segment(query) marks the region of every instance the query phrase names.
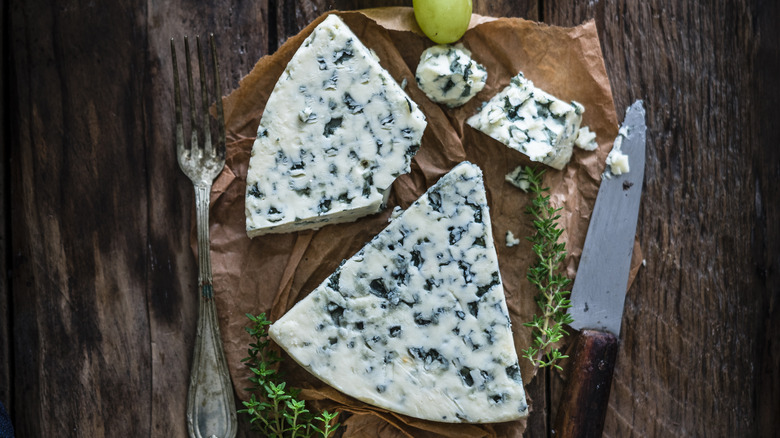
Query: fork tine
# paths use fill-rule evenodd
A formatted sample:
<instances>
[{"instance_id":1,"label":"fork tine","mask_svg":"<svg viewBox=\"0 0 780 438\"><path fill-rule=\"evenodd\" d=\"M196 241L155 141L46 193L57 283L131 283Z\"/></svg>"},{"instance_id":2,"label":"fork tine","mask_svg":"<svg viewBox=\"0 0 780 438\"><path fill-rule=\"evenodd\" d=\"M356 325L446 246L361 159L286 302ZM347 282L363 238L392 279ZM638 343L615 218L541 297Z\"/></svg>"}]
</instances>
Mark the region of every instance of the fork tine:
<instances>
[{"instance_id":1,"label":"fork tine","mask_svg":"<svg viewBox=\"0 0 780 438\"><path fill-rule=\"evenodd\" d=\"M186 62L188 85L188 92L190 112L191 141L190 150L194 150L198 148L198 136L196 126L195 104L194 95L190 54L188 41L188 37L184 36L185 48Z\"/></svg>"},{"instance_id":2,"label":"fork tine","mask_svg":"<svg viewBox=\"0 0 780 438\"><path fill-rule=\"evenodd\" d=\"M206 156L214 156L214 151L212 145L210 122L208 107L208 95L206 87L206 82L205 78L206 74L199 37L197 35L196 40L199 74L200 78L201 94L202 116L203 117L202 124L204 131L204 139L203 150Z\"/></svg>"},{"instance_id":3,"label":"fork tine","mask_svg":"<svg viewBox=\"0 0 780 438\"><path fill-rule=\"evenodd\" d=\"M217 122L218 130L218 136L216 142L216 152L219 157L224 160L225 156L226 139L225 138L225 125L222 99L218 62L215 43L215 37L212 32L209 37L212 58L214 78L214 83L216 99Z\"/></svg>"},{"instance_id":4,"label":"fork tine","mask_svg":"<svg viewBox=\"0 0 780 438\"><path fill-rule=\"evenodd\" d=\"M171 38L171 48L173 69L174 87L175 124L176 145L177 151L177 157L181 156L184 148L182 111L181 106L181 100L180 85L176 52L175 49L175 43L173 38Z\"/></svg>"}]
</instances>

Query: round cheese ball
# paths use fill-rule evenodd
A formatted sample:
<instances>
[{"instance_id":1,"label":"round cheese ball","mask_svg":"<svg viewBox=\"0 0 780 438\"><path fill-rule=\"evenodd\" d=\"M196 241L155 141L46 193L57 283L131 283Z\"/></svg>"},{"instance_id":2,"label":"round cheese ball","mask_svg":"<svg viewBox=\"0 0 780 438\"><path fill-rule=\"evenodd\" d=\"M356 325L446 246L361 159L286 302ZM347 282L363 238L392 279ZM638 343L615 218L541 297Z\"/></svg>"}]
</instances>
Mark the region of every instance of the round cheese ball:
<instances>
[{"instance_id":1,"label":"round cheese ball","mask_svg":"<svg viewBox=\"0 0 780 438\"><path fill-rule=\"evenodd\" d=\"M484 88L487 77L487 72L485 68L471 58L471 53L462 44L452 45L435 45L425 50L422 54L417 68L415 77L419 87L432 101L446 105L451 108L463 105Z\"/></svg>"}]
</instances>

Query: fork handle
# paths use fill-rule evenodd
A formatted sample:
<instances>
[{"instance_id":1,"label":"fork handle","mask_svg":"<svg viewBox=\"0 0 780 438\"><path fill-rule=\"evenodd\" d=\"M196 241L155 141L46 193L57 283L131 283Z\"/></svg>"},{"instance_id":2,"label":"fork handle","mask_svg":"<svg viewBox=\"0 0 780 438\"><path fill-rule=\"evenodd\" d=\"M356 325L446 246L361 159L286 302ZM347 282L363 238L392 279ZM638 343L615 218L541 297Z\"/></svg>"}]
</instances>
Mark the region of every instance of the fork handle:
<instances>
[{"instance_id":1,"label":"fork handle","mask_svg":"<svg viewBox=\"0 0 780 438\"><path fill-rule=\"evenodd\" d=\"M199 313L195 348L190 378L187 405L187 417L189 436L193 438L235 438L237 431L237 420L232 386L222 345L213 293L209 238L209 199L211 184L195 184L196 220L198 241L199 287Z\"/></svg>"}]
</instances>

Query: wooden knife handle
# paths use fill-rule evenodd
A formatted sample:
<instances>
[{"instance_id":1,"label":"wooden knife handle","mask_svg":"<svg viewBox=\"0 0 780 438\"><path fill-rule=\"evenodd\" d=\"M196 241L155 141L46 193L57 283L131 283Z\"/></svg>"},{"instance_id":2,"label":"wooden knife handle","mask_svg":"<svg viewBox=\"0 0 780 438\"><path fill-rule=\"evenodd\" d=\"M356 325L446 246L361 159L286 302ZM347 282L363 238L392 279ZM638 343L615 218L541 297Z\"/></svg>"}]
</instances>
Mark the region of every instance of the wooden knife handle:
<instances>
[{"instance_id":1,"label":"wooden knife handle","mask_svg":"<svg viewBox=\"0 0 780 438\"><path fill-rule=\"evenodd\" d=\"M590 330L582 330L577 338L573 355L574 359L569 378L561 399L552 435L557 438L596 438L602 436L618 345L616 337L609 333Z\"/></svg>"}]
</instances>

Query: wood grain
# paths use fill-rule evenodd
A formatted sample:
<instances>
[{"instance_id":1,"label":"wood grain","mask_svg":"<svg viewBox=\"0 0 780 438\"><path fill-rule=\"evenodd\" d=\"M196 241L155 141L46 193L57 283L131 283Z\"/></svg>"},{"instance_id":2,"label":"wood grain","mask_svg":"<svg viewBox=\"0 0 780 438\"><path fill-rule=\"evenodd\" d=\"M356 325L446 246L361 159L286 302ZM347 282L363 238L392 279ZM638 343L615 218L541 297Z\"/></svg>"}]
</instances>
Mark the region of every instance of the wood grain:
<instances>
[{"instance_id":1,"label":"wood grain","mask_svg":"<svg viewBox=\"0 0 780 438\"><path fill-rule=\"evenodd\" d=\"M472 0L473 9L473 13L494 17L518 17L530 20L537 21L541 19L539 7L540 2L535 0L505 1L481 0Z\"/></svg>"},{"instance_id":2,"label":"wood grain","mask_svg":"<svg viewBox=\"0 0 780 438\"><path fill-rule=\"evenodd\" d=\"M149 316L151 350L152 398L150 409L152 436L186 436L184 412L196 330L197 302L197 264L191 248L190 231L194 222L194 194L192 184L178 167L174 153L172 71L170 40L174 38L179 54L183 53L183 36L214 33L216 38L222 90L227 91L237 88L239 80L249 72L257 59L266 53L269 32L264 24L268 10L266 2L246 2L212 10L205 15L185 2L148 2L147 17L149 28L146 45L146 61L144 117L147 128L145 138L145 155L149 184L147 194L149 258L147 267L146 298ZM180 55L178 68L181 76L185 70L184 57Z\"/></svg>"},{"instance_id":3,"label":"wood grain","mask_svg":"<svg viewBox=\"0 0 780 438\"><path fill-rule=\"evenodd\" d=\"M10 156L11 163L13 274L15 424L17 436L50 436L73 435L112 436L132 430L139 435L150 435L149 413L151 388L149 326L145 301L147 244L146 192L142 88L143 54L132 42L142 38L134 22L143 13L128 1L105 3L100 8L70 3L33 1L11 4L15 85L18 97L14 123L16 130ZM105 21L105 16L126 17L119 22ZM128 400L144 409L127 409Z\"/></svg>"},{"instance_id":4,"label":"wood grain","mask_svg":"<svg viewBox=\"0 0 780 438\"><path fill-rule=\"evenodd\" d=\"M769 392L761 389L766 377L755 373L759 365L774 378L774 400L764 399L777 412L777 357L767 331L768 321L777 321L777 284L767 283L767 274L777 270L777 191L766 183L779 170L776 149L777 128L766 125L763 109L779 95L776 83L769 82L770 72L777 73L777 56L770 71L764 51L777 54L777 33L769 29L778 11L767 2L585 1L573 8L566 2L545 2L544 18L553 24L570 25L592 17L596 18L619 113L635 99L645 99L648 110L648 154L645 189L639 227L647 265L628 294L621 343L605 436L771 436L777 432L762 426L754 400ZM757 95L754 84L763 79L763 92Z\"/></svg>"},{"instance_id":5,"label":"wood grain","mask_svg":"<svg viewBox=\"0 0 780 438\"><path fill-rule=\"evenodd\" d=\"M0 403L4 405L8 411L12 413L12 361L11 357L12 343L11 329L13 320L11 312L10 299L10 286L8 273L9 261L7 256L10 248L9 239L9 211L10 203L8 177L8 147L3 147L0 153L0 192L2 199L0 206L0 266ZM5 1L0 7L0 59L4 60L0 71L0 140L5 145L10 144L10 124L7 119L10 115L7 104L10 100L8 95L7 78L10 68L7 31L8 7Z\"/></svg>"},{"instance_id":6,"label":"wood grain","mask_svg":"<svg viewBox=\"0 0 780 438\"><path fill-rule=\"evenodd\" d=\"M185 436L184 409L197 310L195 261L191 251L192 188L176 166L172 145L170 37L213 31L217 34L224 92L230 92L259 59L326 10L411 4L411 0L348 0L225 2L154 1L12 0L3 4L0 135L4 142L1 165L0 256L4 269L0 274L0 400L11 408L18 436ZM774 108L780 99L779 4L768 0L647 1L474 0L475 13L521 17L570 26L595 18L619 114L636 98L645 99L648 122L648 161L639 235L647 262L628 294L605 436L777 436L775 414L780 411L780 286L780 211L780 129ZM561 388L557 374L540 373L527 387L534 406L526 436L546 438Z\"/></svg>"},{"instance_id":7,"label":"wood grain","mask_svg":"<svg viewBox=\"0 0 780 438\"><path fill-rule=\"evenodd\" d=\"M776 2L761 2L755 9L753 15L756 21L756 48L753 54L754 63L758 64L751 98L756 104L758 136L757 140L750 145L751 158L750 172L754 174L754 195L752 200L755 210L755 223L750 241L750 261L757 279L757 293L763 306L759 312L756 337L758 357L753 369L756 383L756 415L758 422L758 436L778 436L777 415L780 410L780 334L780 244L780 188L777 183L780 176L780 131L773 103L780 99L780 44L776 29L777 24L780 20L780 4Z\"/></svg>"},{"instance_id":8,"label":"wood grain","mask_svg":"<svg viewBox=\"0 0 780 438\"><path fill-rule=\"evenodd\" d=\"M230 91L263 53L267 44L267 32L263 30L264 3L257 2L204 15L189 4L121 2L104 5L38 1L13 4L15 70L19 97L17 113L19 129L11 160L18 163L12 179L15 207L13 219L15 265L14 316L19 335L15 347L18 407L17 430L20 436L58 436L63 432L89 436L119 436L131 431L134 436L185 436L184 409L197 312L195 263L189 243L193 188L177 167L173 151L171 87L170 37L212 31L227 35L220 41L223 89Z\"/></svg>"},{"instance_id":9,"label":"wood grain","mask_svg":"<svg viewBox=\"0 0 780 438\"><path fill-rule=\"evenodd\" d=\"M561 402L554 420L553 435L559 438L601 438L603 430L618 346L617 337L611 333L592 330L583 330L574 338L568 381L561 397Z\"/></svg>"}]
</instances>

